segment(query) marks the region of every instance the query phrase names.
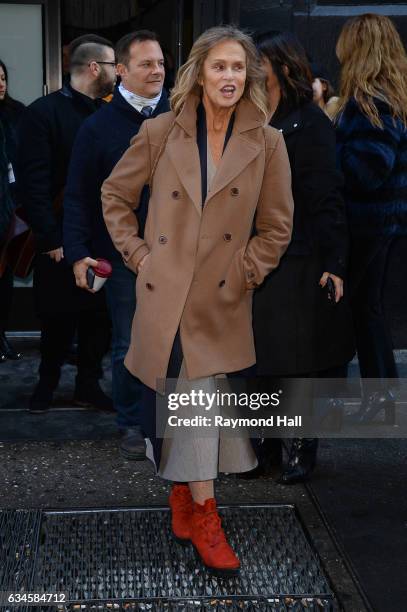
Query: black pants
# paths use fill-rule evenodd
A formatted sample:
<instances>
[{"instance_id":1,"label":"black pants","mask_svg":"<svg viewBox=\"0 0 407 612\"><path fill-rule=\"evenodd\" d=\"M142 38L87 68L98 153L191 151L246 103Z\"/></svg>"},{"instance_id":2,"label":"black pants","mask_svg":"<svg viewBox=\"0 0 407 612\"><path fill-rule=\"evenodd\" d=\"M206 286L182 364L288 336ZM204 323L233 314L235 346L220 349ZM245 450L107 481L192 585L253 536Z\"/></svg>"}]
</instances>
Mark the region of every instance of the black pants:
<instances>
[{"instance_id":1,"label":"black pants","mask_svg":"<svg viewBox=\"0 0 407 612\"><path fill-rule=\"evenodd\" d=\"M4 331L7 327L8 320L11 308L13 288L13 274L11 268L7 267L0 279L0 332Z\"/></svg>"},{"instance_id":2,"label":"black pants","mask_svg":"<svg viewBox=\"0 0 407 612\"><path fill-rule=\"evenodd\" d=\"M78 365L77 386L96 380L100 377L102 359L109 348L110 336L110 321L105 311L85 311L76 313L41 314L41 361L39 371L41 381L51 387L56 388L61 372L61 368L74 337L75 332L77 332L78 346Z\"/></svg>"},{"instance_id":3,"label":"black pants","mask_svg":"<svg viewBox=\"0 0 407 612\"><path fill-rule=\"evenodd\" d=\"M41 323L41 349L40 380L52 388L57 387L61 368L76 331L78 338L78 369L77 384L85 384L90 381L95 381L100 377L102 360L109 347L111 334L111 324L107 309L103 290L93 295L76 287L73 271L64 258L59 264L50 259L48 255L37 255L35 259L33 285L36 310Z\"/></svg>"},{"instance_id":4,"label":"black pants","mask_svg":"<svg viewBox=\"0 0 407 612\"><path fill-rule=\"evenodd\" d=\"M355 334L361 377L376 380L369 383L369 392L388 386L386 379L396 379L398 375L393 353L393 345L391 335L385 317L382 298L388 260L388 256L392 241L392 237L384 237L373 240L362 238L353 241L351 255L351 303L354 320Z\"/></svg>"}]
</instances>

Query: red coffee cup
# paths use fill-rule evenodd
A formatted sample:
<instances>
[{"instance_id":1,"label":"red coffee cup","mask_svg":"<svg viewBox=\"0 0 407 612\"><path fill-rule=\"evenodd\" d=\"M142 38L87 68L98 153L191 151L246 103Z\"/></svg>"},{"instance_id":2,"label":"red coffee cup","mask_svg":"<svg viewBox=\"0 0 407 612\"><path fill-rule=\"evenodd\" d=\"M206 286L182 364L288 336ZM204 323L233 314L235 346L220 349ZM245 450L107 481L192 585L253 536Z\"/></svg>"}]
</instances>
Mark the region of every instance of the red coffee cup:
<instances>
[{"instance_id":1,"label":"red coffee cup","mask_svg":"<svg viewBox=\"0 0 407 612\"><path fill-rule=\"evenodd\" d=\"M111 276L112 272L112 267L109 261L105 259L101 258L97 258L98 264L94 267L89 267L87 273L87 278L88 286L95 291L99 291L103 286L107 279Z\"/></svg>"}]
</instances>

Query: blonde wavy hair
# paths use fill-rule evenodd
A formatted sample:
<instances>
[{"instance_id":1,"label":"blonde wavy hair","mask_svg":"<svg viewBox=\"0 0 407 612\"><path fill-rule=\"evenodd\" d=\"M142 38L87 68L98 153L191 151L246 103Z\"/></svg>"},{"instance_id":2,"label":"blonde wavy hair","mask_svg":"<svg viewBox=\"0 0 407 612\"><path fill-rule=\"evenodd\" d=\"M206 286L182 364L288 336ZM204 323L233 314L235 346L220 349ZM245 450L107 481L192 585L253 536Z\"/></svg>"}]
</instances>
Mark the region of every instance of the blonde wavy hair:
<instances>
[{"instance_id":1,"label":"blonde wavy hair","mask_svg":"<svg viewBox=\"0 0 407 612\"><path fill-rule=\"evenodd\" d=\"M227 40L237 41L244 48L246 55L246 82L244 92L242 97L251 100L258 109L264 116L264 121L268 122L269 112L265 81L265 74L261 66L257 51L251 37L234 26L217 26L209 29L199 36L192 47L187 61L178 71L175 84L171 92L170 105L176 116L180 112L188 96L192 93L201 95L202 89L198 82L201 74L203 64L210 50L218 44Z\"/></svg>"},{"instance_id":2,"label":"blonde wavy hair","mask_svg":"<svg viewBox=\"0 0 407 612\"><path fill-rule=\"evenodd\" d=\"M367 13L348 20L341 31L336 48L336 54L341 64L340 97L336 118L340 115L348 101L353 97L362 111L374 126L384 128L377 107L373 98L379 98L388 104L392 111L394 119L400 119L407 127L407 55L399 35L391 20L385 16Z\"/></svg>"}]
</instances>

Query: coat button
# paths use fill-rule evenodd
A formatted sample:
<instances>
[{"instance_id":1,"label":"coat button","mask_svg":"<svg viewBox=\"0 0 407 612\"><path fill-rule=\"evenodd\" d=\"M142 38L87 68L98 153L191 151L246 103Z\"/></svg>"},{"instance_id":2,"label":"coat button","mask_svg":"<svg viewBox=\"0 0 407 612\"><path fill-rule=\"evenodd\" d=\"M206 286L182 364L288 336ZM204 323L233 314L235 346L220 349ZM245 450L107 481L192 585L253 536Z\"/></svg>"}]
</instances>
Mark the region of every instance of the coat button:
<instances>
[{"instance_id":1,"label":"coat button","mask_svg":"<svg viewBox=\"0 0 407 612\"><path fill-rule=\"evenodd\" d=\"M125 257L129 256L129 254L128 250L124 250L123 254L125 255L123 256L127 256Z\"/></svg>"},{"instance_id":2,"label":"coat button","mask_svg":"<svg viewBox=\"0 0 407 612\"><path fill-rule=\"evenodd\" d=\"M168 241L167 237L163 235L160 235L158 240L160 244L166 244Z\"/></svg>"},{"instance_id":3,"label":"coat button","mask_svg":"<svg viewBox=\"0 0 407 612\"><path fill-rule=\"evenodd\" d=\"M239 195L239 188L235 187L231 188L230 192L232 196L236 196Z\"/></svg>"},{"instance_id":4,"label":"coat button","mask_svg":"<svg viewBox=\"0 0 407 612\"><path fill-rule=\"evenodd\" d=\"M180 192L178 190L174 190L172 193L172 198L175 199L179 199L180 197Z\"/></svg>"},{"instance_id":5,"label":"coat button","mask_svg":"<svg viewBox=\"0 0 407 612\"><path fill-rule=\"evenodd\" d=\"M146 284L146 288L151 291L155 288L153 286L151 283L147 282Z\"/></svg>"},{"instance_id":6,"label":"coat button","mask_svg":"<svg viewBox=\"0 0 407 612\"><path fill-rule=\"evenodd\" d=\"M229 233L225 233L223 236L224 241L229 242L231 241L232 237L233 236Z\"/></svg>"},{"instance_id":7,"label":"coat button","mask_svg":"<svg viewBox=\"0 0 407 612\"><path fill-rule=\"evenodd\" d=\"M247 276L248 276L249 279L251 279L255 277L255 273L253 272L248 272Z\"/></svg>"},{"instance_id":8,"label":"coat button","mask_svg":"<svg viewBox=\"0 0 407 612\"><path fill-rule=\"evenodd\" d=\"M219 286L220 288L224 286L225 284L225 280L221 280L219 283Z\"/></svg>"}]
</instances>

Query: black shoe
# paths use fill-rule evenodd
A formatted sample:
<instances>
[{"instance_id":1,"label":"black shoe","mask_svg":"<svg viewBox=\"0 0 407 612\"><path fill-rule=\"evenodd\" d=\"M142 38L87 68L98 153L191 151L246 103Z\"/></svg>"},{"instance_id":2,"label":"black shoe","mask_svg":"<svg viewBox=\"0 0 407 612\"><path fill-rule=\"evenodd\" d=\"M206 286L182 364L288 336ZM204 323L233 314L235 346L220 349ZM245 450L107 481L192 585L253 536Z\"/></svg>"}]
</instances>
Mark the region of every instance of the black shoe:
<instances>
[{"instance_id":1,"label":"black shoe","mask_svg":"<svg viewBox=\"0 0 407 612\"><path fill-rule=\"evenodd\" d=\"M329 432L337 432L342 431L345 405L343 399L333 398L329 398L314 406L315 413L314 416L318 429Z\"/></svg>"},{"instance_id":2,"label":"black shoe","mask_svg":"<svg viewBox=\"0 0 407 612\"><path fill-rule=\"evenodd\" d=\"M122 438L120 444L120 454L125 458L129 460L141 461L146 459L146 443L140 427L138 426L133 426L122 429Z\"/></svg>"},{"instance_id":3,"label":"black shoe","mask_svg":"<svg viewBox=\"0 0 407 612\"><path fill-rule=\"evenodd\" d=\"M296 438L292 441L290 449L287 466L278 480L279 484L288 485L303 482L309 478L315 467L318 447L318 439L310 439Z\"/></svg>"},{"instance_id":4,"label":"black shoe","mask_svg":"<svg viewBox=\"0 0 407 612\"><path fill-rule=\"evenodd\" d=\"M350 415L349 420L352 422L359 424L371 424L379 413L384 409L384 423L387 425L395 425L395 409L396 405L394 396L390 390L385 391L379 391L375 392L368 397L363 399L359 411L354 415Z\"/></svg>"},{"instance_id":5,"label":"black shoe","mask_svg":"<svg viewBox=\"0 0 407 612\"><path fill-rule=\"evenodd\" d=\"M265 438L258 446L256 452L258 460L258 466L250 471L236 474L239 479L255 479L272 475L273 471L277 468L281 467L282 461L282 443L281 439L275 438Z\"/></svg>"},{"instance_id":6,"label":"black shoe","mask_svg":"<svg viewBox=\"0 0 407 612\"><path fill-rule=\"evenodd\" d=\"M53 397L53 388L47 385L40 381L37 385L32 396L31 396L29 404L29 411L32 413L37 413L39 414L48 411L51 406Z\"/></svg>"},{"instance_id":7,"label":"black shoe","mask_svg":"<svg viewBox=\"0 0 407 612\"><path fill-rule=\"evenodd\" d=\"M92 409L110 412L115 412L112 400L101 388L99 383L97 380L93 380L86 383L77 383L73 400L74 404L78 406L92 408Z\"/></svg>"},{"instance_id":8,"label":"black shoe","mask_svg":"<svg viewBox=\"0 0 407 612\"><path fill-rule=\"evenodd\" d=\"M0 361L3 361L7 359L12 360L17 360L21 359L23 355L19 352L14 349L8 340L4 332L0 332Z\"/></svg>"}]
</instances>

